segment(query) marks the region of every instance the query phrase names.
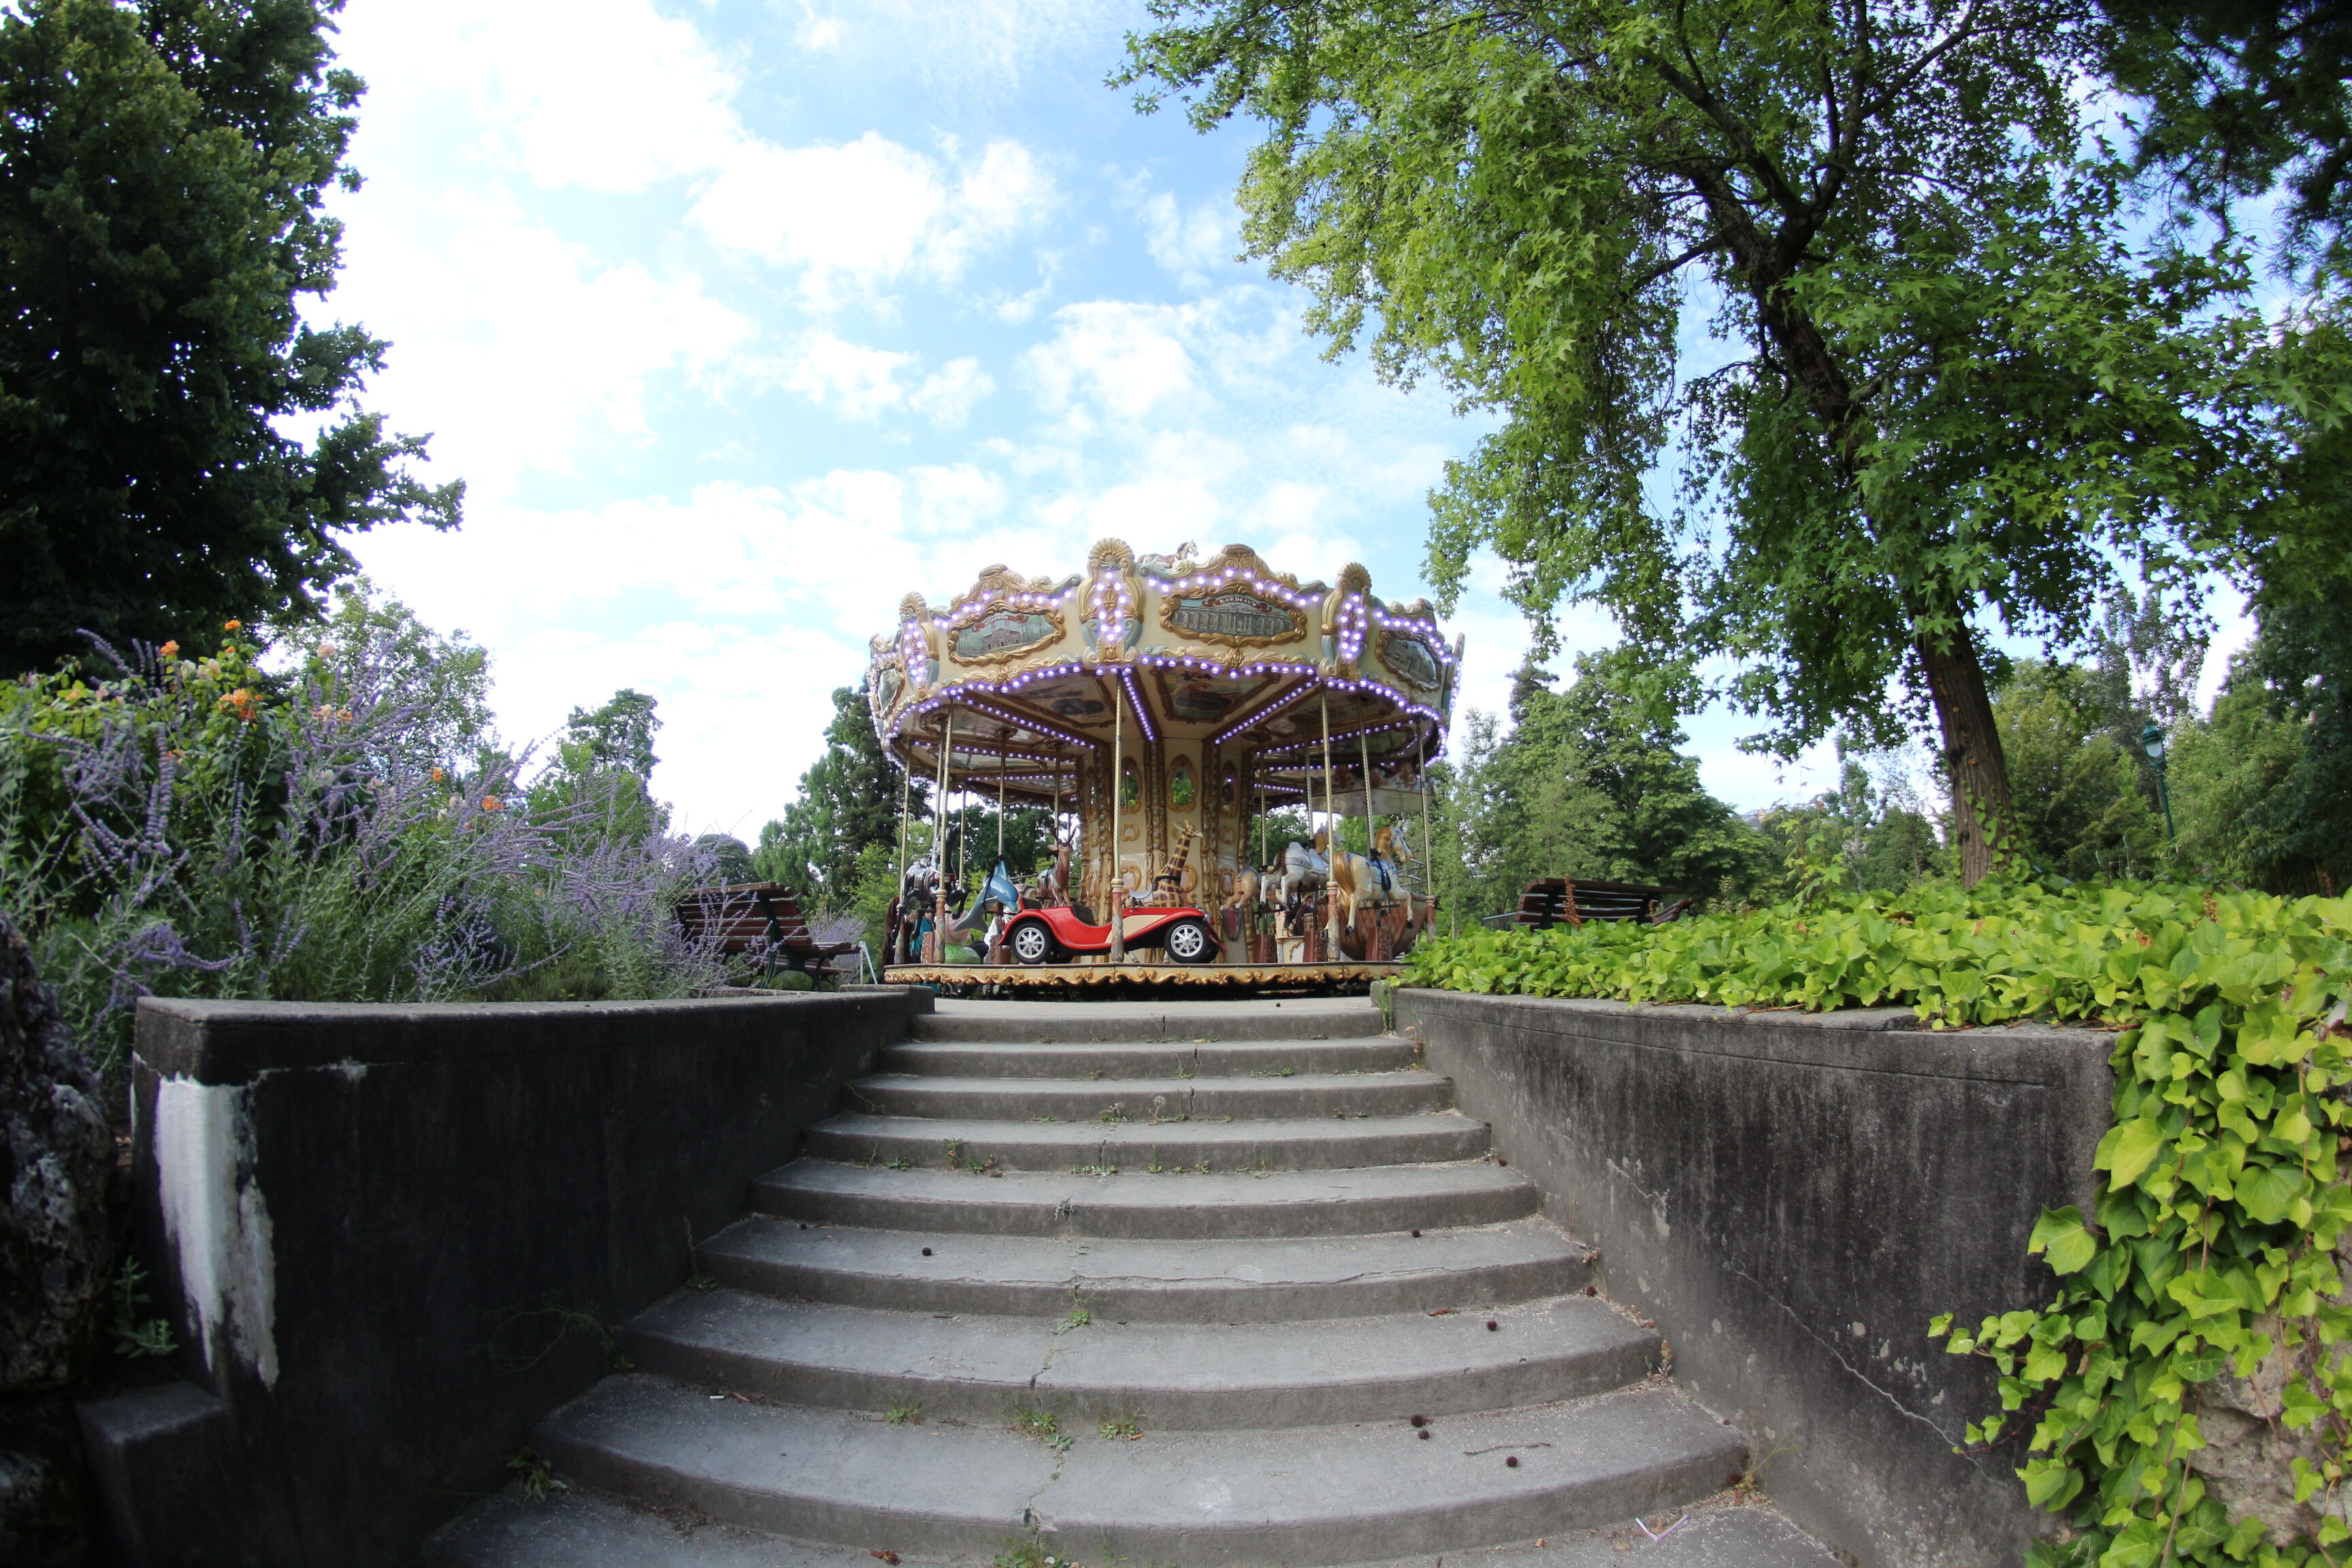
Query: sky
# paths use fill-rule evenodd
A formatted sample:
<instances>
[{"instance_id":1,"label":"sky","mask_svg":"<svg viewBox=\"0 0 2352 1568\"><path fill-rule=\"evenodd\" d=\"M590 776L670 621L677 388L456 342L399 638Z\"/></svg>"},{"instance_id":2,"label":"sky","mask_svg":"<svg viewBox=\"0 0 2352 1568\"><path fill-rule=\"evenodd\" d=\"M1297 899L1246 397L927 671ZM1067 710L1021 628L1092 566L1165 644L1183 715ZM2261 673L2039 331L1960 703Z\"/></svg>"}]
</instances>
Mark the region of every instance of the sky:
<instances>
[{"instance_id":1,"label":"sky","mask_svg":"<svg viewBox=\"0 0 2352 1568\"><path fill-rule=\"evenodd\" d=\"M467 482L467 523L453 534L396 525L355 539L363 570L440 631L464 630L492 651L497 718L509 742L532 742L625 686L659 699L656 790L686 829L755 837L822 751L833 689L861 679L869 636L892 629L906 593L944 602L993 563L1058 580L1104 536L1151 552L1244 542L1305 581L1360 560L1383 598L1421 597L1427 490L1488 426L1456 415L1442 389L1384 387L1360 357L1330 362L1300 327L1301 293L1241 260L1233 192L1252 132L1238 123L1206 137L1106 86L1140 0L352 0L341 19L341 59L370 83L350 158L366 183L334 204L346 230L343 278L314 316L361 322L394 345L366 399L399 430L432 434L428 479ZM1816 793L1834 773L1825 747L1791 767L1737 749L1756 722L1714 710L1686 723L1708 787L1740 810ZM1499 710L1528 636L1486 560L1448 625L1468 637L1462 707ZM1580 609L1560 619L1563 657L1614 640L1606 617Z\"/></svg>"}]
</instances>

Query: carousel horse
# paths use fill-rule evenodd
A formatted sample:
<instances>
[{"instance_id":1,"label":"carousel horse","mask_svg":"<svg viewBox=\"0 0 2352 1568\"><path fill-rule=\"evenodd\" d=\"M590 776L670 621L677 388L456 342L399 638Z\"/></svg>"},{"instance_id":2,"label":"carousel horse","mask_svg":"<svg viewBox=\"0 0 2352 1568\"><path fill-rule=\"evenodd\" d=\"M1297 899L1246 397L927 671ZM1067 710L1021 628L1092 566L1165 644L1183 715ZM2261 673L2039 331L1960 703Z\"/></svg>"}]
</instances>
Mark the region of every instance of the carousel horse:
<instances>
[{"instance_id":1,"label":"carousel horse","mask_svg":"<svg viewBox=\"0 0 2352 1568\"><path fill-rule=\"evenodd\" d=\"M1316 832L1312 847L1295 841L1286 844L1277 867L1269 869L1274 882L1268 890L1274 902L1287 908L1300 894L1323 888L1329 872L1330 865L1321 851L1328 838L1324 831Z\"/></svg>"}]
</instances>

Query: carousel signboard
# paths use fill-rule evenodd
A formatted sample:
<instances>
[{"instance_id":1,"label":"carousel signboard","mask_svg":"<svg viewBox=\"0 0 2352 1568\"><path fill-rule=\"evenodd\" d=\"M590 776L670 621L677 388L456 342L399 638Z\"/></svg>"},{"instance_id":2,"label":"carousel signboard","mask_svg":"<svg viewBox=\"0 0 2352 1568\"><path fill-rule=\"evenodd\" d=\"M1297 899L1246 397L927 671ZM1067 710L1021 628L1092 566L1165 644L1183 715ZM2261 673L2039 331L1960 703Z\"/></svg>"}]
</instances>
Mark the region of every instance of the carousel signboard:
<instances>
[{"instance_id":1,"label":"carousel signboard","mask_svg":"<svg viewBox=\"0 0 2352 1568\"><path fill-rule=\"evenodd\" d=\"M990 606L971 620L956 626L951 633L950 654L956 662L969 667L1011 662L1062 640L1065 632L1061 617L1053 611L1020 608L1000 603Z\"/></svg>"},{"instance_id":2,"label":"carousel signboard","mask_svg":"<svg viewBox=\"0 0 2352 1568\"><path fill-rule=\"evenodd\" d=\"M1301 610L1237 586L1191 593L1167 593L1162 601L1161 622L1170 629L1188 637L1234 647L1266 647L1293 640L1304 634L1306 618Z\"/></svg>"},{"instance_id":3,"label":"carousel signboard","mask_svg":"<svg viewBox=\"0 0 2352 1568\"><path fill-rule=\"evenodd\" d=\"M1409 684L1424 691L1435 691L1443 682L1442 666L1437 655L1422 637L1408 633L1390 629L1382 631L1379 650L1381 658L1390 670Z\"/></svg>"}]
</instances>

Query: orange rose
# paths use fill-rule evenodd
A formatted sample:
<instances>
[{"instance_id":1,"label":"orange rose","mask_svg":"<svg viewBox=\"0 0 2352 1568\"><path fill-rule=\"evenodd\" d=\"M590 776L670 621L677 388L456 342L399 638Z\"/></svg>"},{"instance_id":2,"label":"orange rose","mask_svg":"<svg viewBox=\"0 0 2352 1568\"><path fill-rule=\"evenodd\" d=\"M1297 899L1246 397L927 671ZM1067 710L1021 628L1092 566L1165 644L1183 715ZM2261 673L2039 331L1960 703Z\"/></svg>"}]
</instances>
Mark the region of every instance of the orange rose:
<instances>
[{"instance_id":1,"label":"orange rose","mask_svg":"<svg viewBox=\"0 0 2352 1568\"><path fill-rule=\"evenodd\" d=\"M446 776L444 770L436 765L430 770L430 779L436 783L443 782Z\"/></svg>"},{"instance_id":2,"label":"orange rose","mask_svg":"<svg viewBox=\"0 0 2352 1568\"><path fill-rule=\"evenodd\" d=\"M502 805L500 798L495 795L485 795L482 801L483 810L490 812L496 812L501 809Z\"/></svg>"},{"instance_id":3,"label":"orange rose","mask_svg":"<svg viewBox=\"0 0 2352 1568\"><path fill-rule=\"evenodd\" d=\"M168 659L175 657L179 653L180 645L174 640L167 640L157 651L160 658Z\"/></svg>"},{"instance_id":4,"label":"orange rose","mask_svg":"<svg viewBox=\"0 0 2352 1568\"><path fill-rule=\"evenodd\" d=\"M242 624L241 620L236 619L230 619L224 624L224 630L230 632L235 632L241 629Z\"/></svg>"}]
</instances>

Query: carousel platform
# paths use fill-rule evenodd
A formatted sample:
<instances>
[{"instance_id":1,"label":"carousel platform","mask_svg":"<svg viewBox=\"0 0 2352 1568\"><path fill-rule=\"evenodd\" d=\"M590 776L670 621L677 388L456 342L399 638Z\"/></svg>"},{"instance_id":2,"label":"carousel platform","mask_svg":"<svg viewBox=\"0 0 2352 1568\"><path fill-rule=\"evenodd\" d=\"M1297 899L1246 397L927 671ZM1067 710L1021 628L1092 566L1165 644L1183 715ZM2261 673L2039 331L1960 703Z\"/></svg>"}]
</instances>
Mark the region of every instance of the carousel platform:
<instances>
[{"instance_id":1,"label":"carousel platform","mask_svg":"<svg viewBox=\"0 0 2352 1568\"><path fill-rule=\"evenodd\" d=\"M890 965L881 972L884 984L929 985L954 996L999 995L1046 998L1178 996L1199 999L1273 994L1349 995L1366 994L1373 982L1399 975L1402 963L1202 963L1198 964L1080 963L1034 965L978 963Z\"/></svg>"}]
</instances>

